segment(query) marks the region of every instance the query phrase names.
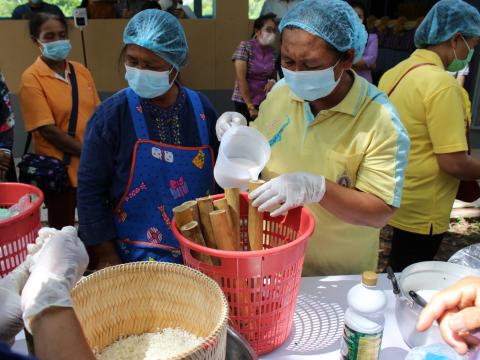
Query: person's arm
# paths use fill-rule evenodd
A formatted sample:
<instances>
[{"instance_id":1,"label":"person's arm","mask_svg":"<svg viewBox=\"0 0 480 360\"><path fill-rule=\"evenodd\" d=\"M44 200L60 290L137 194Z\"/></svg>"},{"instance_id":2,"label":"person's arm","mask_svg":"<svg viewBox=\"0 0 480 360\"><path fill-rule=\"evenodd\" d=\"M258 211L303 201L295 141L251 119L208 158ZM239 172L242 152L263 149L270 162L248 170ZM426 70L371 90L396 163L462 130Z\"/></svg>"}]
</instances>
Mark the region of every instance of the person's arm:
<instances>
[{"instance_id":1,"label":"person's arm","mask_svg":"<svg viewBox=\"0 0 480 360\"><path fill-rule=\"evenodd\" d=\"M13 128L15 123L8 88L0 71L0 181L4 181L6 173L9 169L11 161L14 131Z\"/></svg>"},{"instance_id":2,"label":"person's arm","mask_svg":"<svg viewBox=\"0 0 480 360\"><path fill-rule=\"evenodd\" d=\"M211 148L213 149L215 158L217 156L220 143L216 135L216 128L215 130L217 120L219 117L218 113L207 97L204 94L200 93L199 94L204 110L205 116L207 120L209 133L209 140Z\"/></svg>"},{"instance_id":3,"label":"person's arm","mask_svg":"<svg viewBox=\"0 0 480 360\"><path fill-rule=\"evenodd\" d=\"M369 34L368 42L367 43L362 59L353 66L355 70L371 70L375 69L376 65L376 61L378 56L378 38L376 34Z\"/></svg>"},{"instance_id":4,"label":"person's arm","mask_svg":"<svg viewBox=\"0 0 480 360\"><path fill-rule=\"evenodd\" d=\"M247 62L242 60L235 60L235 68L236 78L238 82L241 94L246 104L250 114L254 119L258 114L258 113L253 104L250 94L247 79Z\"/></svg>"},{"instance_id":5,"label":"person's arm","mask_svg":"<svg viewBox=\"0 0 480 360\"><path fill-rule=\"evenodd\" d=\"M12 14L12 19L19 20L23 19L22 18L22 14L23 15L20 8L22 5L18 6L14 9L14 10Z\"/></svg>"},{"instance_id":6,"label":"person's arm","mask_svg":"<svg viewBox=\"0 0 480 360\"><path fill-rule=\"evenodd\" d=\"M270 216L277 216L293 208L306 204L314 204L318 203L327 210L345 222L352 224L382 228L394 214L396 208L400 207L403 179L408 157L410 143L407 134L391 104L387 100L386 95L383 99L379 96L379 102L386 102L378 112L379 119L372 118L371 122L375 122L375 130L370 134L364 134L370 137L368 148L364 154L360 154L358 169L355 169L356 178L353 184L354 188L345 188L321 176L308 173L287 173L271 180L251 193L249 197L254 200L253 206L259 207L259 211L272 211Z\"/></svg>"},{"instance_id":7,"label":"person's arm","mask_svg":"<svg viewBox=\"0 0 480 360\"><path fill-rule=\"evenodd\" d=\"M79 323L73 310L73 302L69 294L84 272L88 263L88 257L84 246L78 237L75 227L65 227L60 231L56 231L45 243L40 251L33 256L33 264L30 268L30 276L23 289L21 297L21 303L25 327L33 335L36 354L42 360L95 359L88 345Z\"/></svg>"},{"instance_id":8,"label":"person's arm","mask_svg":"<svg viewBox=\"0 0 480 360\"><path fill-rule=\"evenodd\" d=\"M91 265L93 269L99 269L111 265L119 264L120 260L117 254L113 240L116 236L113 208L110 199L110 191L114 174L114 153L115 145L112 134L115 130L106 126L104 116L105 110L99 108L89 121L85 136L78 174L78 184L77 195L80 237L88 248L91 259Z\"/></svg>"},{"instance_id":9,"label":"person's arm","mask_svg":"<svg viewBox=\"0 0 480 360\"><path fill-rule=\"evenodd\" d=\"M80 156L81 152L81 143L76 139L72 137L63 131L58 127L54 125L46 125L38 128L37 130L40 134L45 139L56 148L62 152L71 154L75 156Z\"/></svg>"},{"instance_id":10,"label":"person's arm","mask_svg":"<svg viewBox=\"0 0 480 360\"><path fill-rule=\"evenodd\" d=\"M346 188L328 180L326 182L326 191L325 195L319 204L340 219L351 224L381 228L387 224L395 212L396 209L386 204L385 201L371 194L353 189Z\"/></svg>"},{"instance_id":11,"label":"person's arm","mask_svg":"<svg viewBox=\"0 0 480 360\"><path fill-rule=\"evenodd\" d=\"M56 307L52 307L45 310L32 321L32 332L35 334L34 339L34 344L36 355L39 359L44 360L95 360L96 358L89 347L79 322L72 308Z\"/></svg>"},{"instance_id":12,"label":"person's arm","mask_svg":"<svg viewBox=\"0 0 480 360\"><path fill-rule=\"evenodd\" d=\"M441 170L450 175L461 180L473 180L480 179L480 161L467 154L467 152L454 152L456 153L436 154L437 161L439 166Z\"/></svg>"},{"instance_id":13,"label":"person's arm","mask_svg":"<svg viewBox=\"0 0 480 360\"><path fill-rule=\"evenodd\" d=\"M432 326L434 321L439 321L440 328L443 339L460 354L465 354L471 345L476 346L480 345L480 340L470 334L480 328L480 278L475 276L469 276L456 283L456 284L436 294L423 310L418 318L417 327L417 331L425 331Z\"/></svg>"},{"instance_id":14,"label":"person's arm","mask_svg":"<svg viewBox=\"0 0 480 360\"><path fill-rule=\"evenodd\" d=\"M49 143L60 151L69 153L76 156L80 155L81 149L81 145L79 141L73 138L56 126L54 115L46 98L42 86L33 74L23 74L19 93L20 103L25 125L26 132L38 131L40 135L46 139Z\"/></svg>"},{"instance_id":15,"label":"person's arm","mask_svg":"<svg viewBox=\"0 0 480 360\"><path fill-rule=\"evenodd\" d=\"M458 75L456 79L458 83L461 87L464 87L465 79L466 77L463 75Z\"/></svg>"},{"instance_id":16,"label":"person's arm","mask_svg":"<svg viewBox=\"0 0 480 360\"><path fill-rule=\"evenodd\" d=\"M466 120L467 116L465 112L464 101L460 87L456 85L438 91L429 99L425 103L427 127L434 152L440 169L450 175L460 179L467 180L480 178L480 162L467 154L468 146L466 135Z\"/></svg>"}]
</instances>

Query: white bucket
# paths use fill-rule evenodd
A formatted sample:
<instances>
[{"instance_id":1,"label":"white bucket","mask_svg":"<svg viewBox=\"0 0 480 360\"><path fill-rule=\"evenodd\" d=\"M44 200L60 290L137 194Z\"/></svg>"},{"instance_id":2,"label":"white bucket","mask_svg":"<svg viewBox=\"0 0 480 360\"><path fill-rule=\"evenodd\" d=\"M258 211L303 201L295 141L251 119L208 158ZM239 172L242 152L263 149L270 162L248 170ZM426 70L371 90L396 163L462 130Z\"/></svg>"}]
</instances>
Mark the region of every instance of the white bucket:
<instances>
[{"instance_id":1,"label":"white bucket","mask_svg":"<svg viewBox=\"0 0 480 360\"><path fill-rule=\"evenodd\" d=\"M222 138L216 164L214 170L214 176L217 183L223 188L238 188L242 191L246 191L250 180L257 180L259 175L269 160L271 153L270 145L265 137L260 132L253 128L245 126L236 126L229 129Z\"/></svg>"}]
</instances>

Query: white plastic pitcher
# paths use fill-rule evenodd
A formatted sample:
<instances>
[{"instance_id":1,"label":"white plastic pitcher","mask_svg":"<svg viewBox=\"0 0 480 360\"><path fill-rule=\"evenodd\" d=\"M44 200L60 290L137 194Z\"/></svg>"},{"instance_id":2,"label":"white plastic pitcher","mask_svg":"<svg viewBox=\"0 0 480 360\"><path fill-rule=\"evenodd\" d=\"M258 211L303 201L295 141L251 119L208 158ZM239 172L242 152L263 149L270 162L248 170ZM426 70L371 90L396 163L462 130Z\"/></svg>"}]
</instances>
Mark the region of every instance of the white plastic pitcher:
<instances>
[{"instance_id":1,"label":"white plastic pitcher","mask_svg":"<svg viewBox=\"0 0 480 360\"><path fill-rule=\"evenodd\" d=\"M245 126L236 126L229 129L222 138L220 145L217 161L214 170L214 176L217 183L223 188L238 188L242 191L246 191L250 180L257 180L259 175L269 160L271 153L270 145L265 137L257 130L253 128Z\"/></svg>"}]
</instances>

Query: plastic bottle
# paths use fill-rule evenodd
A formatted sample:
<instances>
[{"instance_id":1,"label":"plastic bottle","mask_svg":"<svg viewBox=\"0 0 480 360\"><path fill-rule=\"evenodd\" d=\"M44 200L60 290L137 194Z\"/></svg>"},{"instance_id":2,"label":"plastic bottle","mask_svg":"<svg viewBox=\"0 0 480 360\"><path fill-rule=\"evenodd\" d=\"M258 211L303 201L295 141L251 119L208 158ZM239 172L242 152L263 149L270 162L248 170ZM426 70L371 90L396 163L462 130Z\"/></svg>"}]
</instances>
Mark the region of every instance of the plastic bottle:
<instances>
[{"instance_id":1,"label":"plastic bottle","mask_svg":"<svg viewBox=\"0 0 480 360\"><path fill-rule=\"evenodd\" d=\"M349 307L346 311L343 337L341 345L341 360L377 360L379 356L385 320L384 312L387 301L386 296L382 290L376 288L377 280L377 274L370 271L362 273L362 282L349 290L347 298Z\"/></svg>"}]
</instances>

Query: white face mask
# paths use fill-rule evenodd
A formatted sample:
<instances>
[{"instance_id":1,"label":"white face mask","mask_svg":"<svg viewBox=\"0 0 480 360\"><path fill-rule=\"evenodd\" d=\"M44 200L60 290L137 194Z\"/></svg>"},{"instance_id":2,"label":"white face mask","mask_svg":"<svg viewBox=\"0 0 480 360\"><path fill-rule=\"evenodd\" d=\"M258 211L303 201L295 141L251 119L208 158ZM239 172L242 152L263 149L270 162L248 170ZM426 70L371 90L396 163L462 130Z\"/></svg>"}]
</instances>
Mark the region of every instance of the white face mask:
<instances>
[{"instance_id":1,"label":"white face mask","mask_svg":"<svg viewBox=\"0 0 480 360\"><path fill-rule=\"evenodd\" d=\"M262 31L259 37L258 38L259 43L264 46L269 46L274 44L276 37L274 33Z\"/></svg>"},{"instance_id":2,"label":"white face mask","mask_svg":"<svg viewBox=\"0 0 480 360\"><path fill-rule=\"evenodd\" d=\"M143 70L125 65L126 71L125 78L128 82L130 88L139 96L143 98L150 99L164 95L171 87L174 81L170 82L169 76L173 68L169 71L159 71Z\"/></svg>"},{"instance_id":3,"label":"white face mask","mask_svg":"<svg viewBox=\"0 0 480 360\"><path fill-rule=\"evenodd\" d=\"M166 11L167 10L172 6L173 2L172 0L158 0L158 3L162 10Z\"/></svg>"},{"instance_id":4,"label":"white face mask","mask_svg":"<svg viewBox=\"0 0 480 360\"><path fill-rule=\"evenodd\" d=\"M343 72L335 82L334 69L340 61L340 58L335 65L326 69L311 71L292 71L282 67L285 79L286 82L292 91L299 97L307 101L313 101L327 96L332 93L338 84L343 74Z\"/></svg>"}]
</instances>

